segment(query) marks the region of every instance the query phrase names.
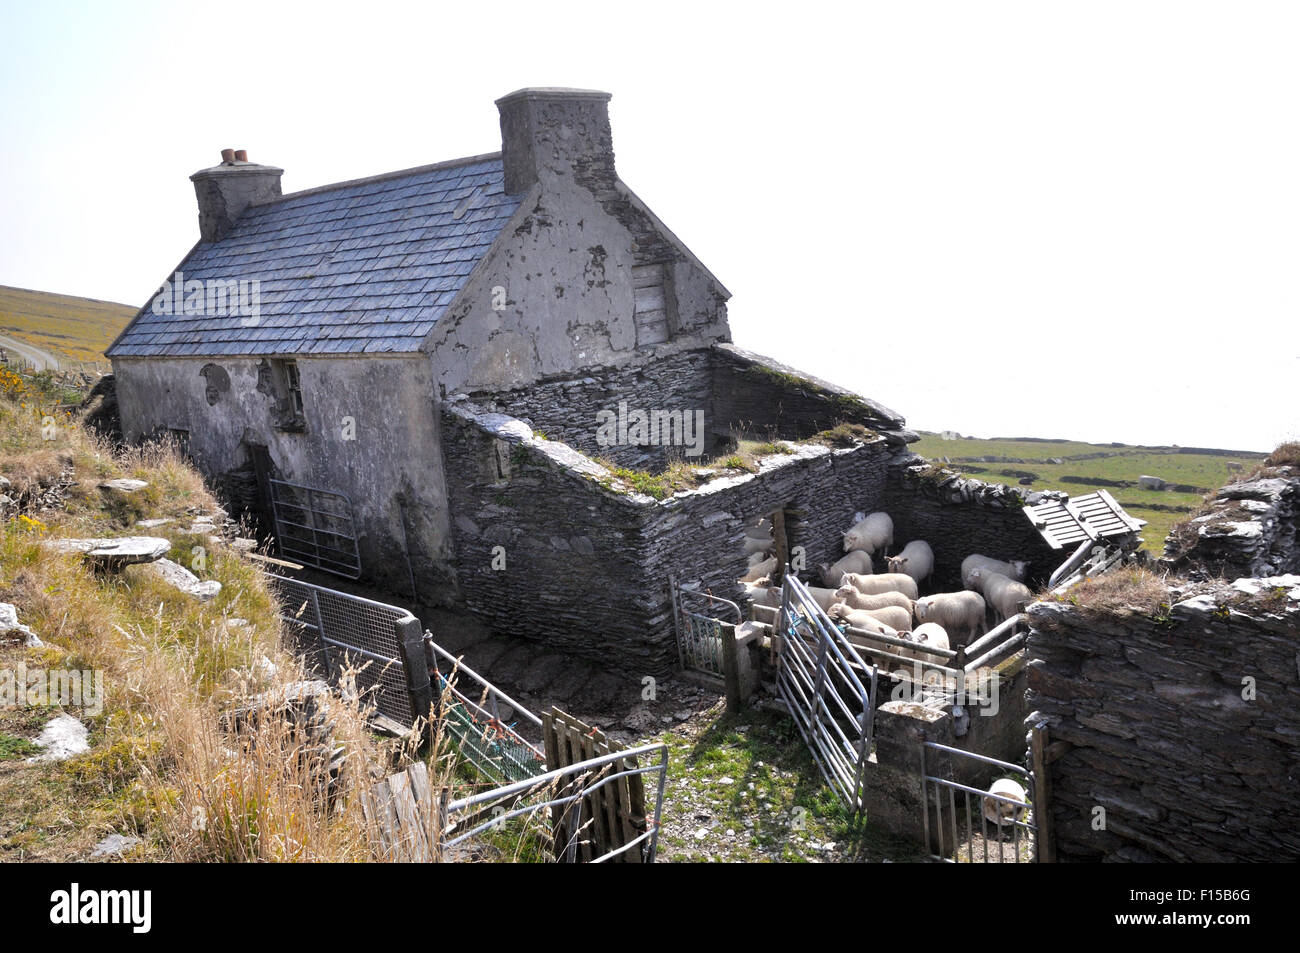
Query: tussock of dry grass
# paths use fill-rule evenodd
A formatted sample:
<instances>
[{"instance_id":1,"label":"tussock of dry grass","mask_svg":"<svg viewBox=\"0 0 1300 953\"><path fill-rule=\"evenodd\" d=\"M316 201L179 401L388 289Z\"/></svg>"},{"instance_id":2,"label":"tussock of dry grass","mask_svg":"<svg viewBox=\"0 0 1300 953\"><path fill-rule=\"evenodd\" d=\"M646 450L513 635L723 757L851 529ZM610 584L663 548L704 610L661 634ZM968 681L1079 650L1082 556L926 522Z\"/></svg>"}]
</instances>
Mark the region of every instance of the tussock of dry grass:
<instances>
[{"instance_id":1,"label":"tussock of dry grass","mask_svg":"<svg viewBox=\"0 0 1300 953\"><path fill-rule=\"evenodd\" d=\"M1300 467L1300 442L1285 442L1277 447L1265 460L1265 465L1273 467L1284 466L1291 466Z\"/></svg>"},{"instance_id":2,"label":"tussock of dry grass","mask_svg":"<svg viewBox=\"0 0 1300 953\"><path fill-rule=\"evenodd\" d=\"M1146 569L1135 567L1120 567L1098 576L1085 579L1059 595L1043 594L1039 597L1046 601L1068 602L1086 609L1120 613L1134 612L1152 616L1164 615L1168 611L1170 595L1166 579Z\"/></svg>"}]
</instances>

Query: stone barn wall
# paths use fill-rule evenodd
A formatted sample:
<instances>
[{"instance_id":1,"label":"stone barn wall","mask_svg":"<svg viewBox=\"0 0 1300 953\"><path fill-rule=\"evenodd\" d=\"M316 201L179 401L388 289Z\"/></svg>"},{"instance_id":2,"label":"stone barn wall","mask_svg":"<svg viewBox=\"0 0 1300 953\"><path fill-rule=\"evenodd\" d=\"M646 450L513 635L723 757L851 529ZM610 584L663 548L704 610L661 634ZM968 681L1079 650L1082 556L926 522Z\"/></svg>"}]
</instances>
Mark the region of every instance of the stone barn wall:
<instances>
[{"instance_id":1,"label":"stone barn wall","mask_svg":"<svg viewBox=\"0 0 1300 953\"><path fill-rule=\"evenodd\" d=\"M540 641L593 660L659 672L670 658L659 634L647 630L636 597L642 578L640 543L642 509L592 479L601 469L564 444L532 437L525 426L503 415L483 415L463 404L449 403L443 415L443 446L456 557L458 586L466 607L485 618L494 630ZM494 548L504 549L505 569L493 569Z\"/></svg>"},{"instance_id":2,"label":"stone barn wall","mask_svg":"<svg viewBox=\"0 0 1300 953\"><path fill-rule=\"evenodd\" d=\"M759 473L717 478L705 486L660 500L614 488L611 473L566 445L533 436L528 427L510 416L486 412L467 401L450 401L444 408L443 438L459 587L467 608L485 617L495 629L546 642L605 664L651 675L665 674L677 662L668 578L738 601L742 591L735 581L747 569L742 543L746 523L783 506L790 514L790 545L805 545L810 565L835 553L841 531L856 510L879 500L892 453L883 439L839 450L813 444L763 459ZM493 547L504 546L506 569L493 570Z\"/></svg>"},{"instance_id":3,"label":"stone barn wall","mask_svg":"<svg viewBox=\"0 0 1300 953\"><path fill-rule=\"evenodd\" d=\"M1238 580L1236 589L1219 582L1213 591L1175 603L1165 617L1052 603L1036 603L1030 610L1028 705L1047 717L1051 740L1072 746L1050 765L1057 852L1061 861L1300 861L1300 799L1295 796L1300 769L1300 681L1297 677L1297 635L1300 619L1300 577L1279 580ZM1094 810L1105 808L1105 830L1094 829ZM1244 679L1253 679L1255 698L1243 698ZM1239 589L1261 590L1251 597Z\"/></svg>"},{"instance_id":4,"label":"stone barn wall","mask_svg":"<svg viewBox=\"0 0 1300 953\"><path fill-rule=\"evenodd\" d=\"M880 499L892 454L882 438L842 450L804 444L793 454L763 458L761 472L717 480L697 490L681 494L652 508L646 523L647 557L651 578L666 580L671 573L682 583L739 602L744 591L735 581L748 570L742 547L745 526L778 509L785 509L788 546L804 548L805 570L795 574L820 586L815 573L818 563L841 557L841 532L851 524L855 510L874 508ZM665 589L663 611L669 610Z\"/></svg>"},{"instance_id":5,"label":"stone barn wall","mask_svg":"<svg viewBox=\"0 0 1300 953\"><path fill-rule=\"evenodd\" d=\"M1029 561L1029 584L1043 583L1071 553L1051 548L1022 512L1027 501L1037 502L1047 494L1029 494L1017 487L960 478L957 474L922 464L892 469L882 505L895 522L895 552L915 538L927 541L935 552L935 574L930 583L935 591L961 590L960 565L965 557L976 552L996 559Z\"/></svg>"},{"instance_id":6,"label":"stone barn wall","mask_svg":"<svg viewBox=\"0 0 1300 953\"><path fill-rule=\"evenodd\" d=\"M605 457L619 465L652 472L662 469L674 455L682 455L682 448L663 446L600 446L597 439L601 411L619 412L620 402L625 402L628 410L704 411L704 455L712 453L718 443L712 434L717 423L711 412L710 349L674 353L649 363L638 363L612 369L589 368L582 376L541 382L526 388L488 394L469 394L476 405L521 419L533 429L552 440L564 442L587 455Z\"/></svg>"},{"instance_id":7,"label":"stone barn wall","mask_svg":"<svg viewBox=\"0 0 1300 953\"><path fill-rule=\"evenodd\" d=\"M758 439L777 437L798 440L843 423L855 423L880 432L896 447L915 440L916 436L904 430L904 419L894 411L831 383L816 379L770 359L726 343L713 346L712 390L714 397L714 413L717 419L745 429Z\"/></svg>"},{"instance_id":8,"label":"stone barn wall","mask_svg":"<svg viewBox=\"0 0 1300 953\"><path fill-rule=\"evenodd\" d=\"M709 347L658 355L651 361L638 361L612 368L590 367L580 376L566 376L507 391L469 393L470 399L479 406L519 418L550 439L562 441L588 455L605 457L621 466L655 472L683 453L679 446L600 446L596 439L601 411L618 412L622 402L629 410L703 411L704 417L704 457L726 450L733 429L757 439L803 439L847 421L881 433L891 447L902 447L912 436L902 429L904 420L892 411L855 394L729 344L715 344Z\"/></svg>"}]
</instances>

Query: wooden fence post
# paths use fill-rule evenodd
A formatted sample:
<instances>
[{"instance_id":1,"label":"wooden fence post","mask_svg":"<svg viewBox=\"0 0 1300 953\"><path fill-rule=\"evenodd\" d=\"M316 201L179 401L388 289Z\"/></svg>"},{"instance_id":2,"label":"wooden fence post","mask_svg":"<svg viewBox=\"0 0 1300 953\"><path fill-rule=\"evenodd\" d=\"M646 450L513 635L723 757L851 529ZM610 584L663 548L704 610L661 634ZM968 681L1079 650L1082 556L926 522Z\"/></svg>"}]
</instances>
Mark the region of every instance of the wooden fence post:
<instances>
[{"instance_id":1,"label":"wooden fence post","mask_svg":"<svg viewBox=\"0 0 1300 953\"><path fill-rule=\"evenodd\" d=\"M1034 725L1030 732L1031 764L1034 780L1034 812L1038 844L1037 858L1038 862L1055 863L1056 857L1051 808L1051 785L1046 754L1048 730L1046 721Z\"/></svg>"}]
</instances>

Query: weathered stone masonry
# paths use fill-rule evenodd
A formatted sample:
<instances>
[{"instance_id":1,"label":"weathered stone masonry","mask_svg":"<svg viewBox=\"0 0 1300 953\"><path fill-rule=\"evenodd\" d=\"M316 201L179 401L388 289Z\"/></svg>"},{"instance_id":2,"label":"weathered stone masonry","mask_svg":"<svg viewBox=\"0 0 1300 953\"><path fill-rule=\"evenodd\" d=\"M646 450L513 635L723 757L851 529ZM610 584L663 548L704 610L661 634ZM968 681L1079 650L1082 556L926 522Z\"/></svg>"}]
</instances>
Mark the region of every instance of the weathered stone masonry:
<instances>
[{"instance_id":1,"label":"weathered stone masonry","mask_svg":"<svg viewBox=\"0 0 1300 953\"><path fill-rule=\"evenodd\" d=\"M1059 603L1037 603L1030 611L1028 706L1046 715L1051 738L1074 746L1049 767L1053 792L1052 815L1059 858L1064 861L1275 861L1300 859L1300 686L1296 635L1300 627L1300 588L1287 593L1247 581L1236 585L1264 590L1246 605L1244 593L1220 583L1213 592L1175 603L1167 618L1089 610ZM1254 700L1243 698L1244 679L1253 679ZM1104 829L1095 829L1096 809L1105 809Z\"/></svg>"}]
</instances>

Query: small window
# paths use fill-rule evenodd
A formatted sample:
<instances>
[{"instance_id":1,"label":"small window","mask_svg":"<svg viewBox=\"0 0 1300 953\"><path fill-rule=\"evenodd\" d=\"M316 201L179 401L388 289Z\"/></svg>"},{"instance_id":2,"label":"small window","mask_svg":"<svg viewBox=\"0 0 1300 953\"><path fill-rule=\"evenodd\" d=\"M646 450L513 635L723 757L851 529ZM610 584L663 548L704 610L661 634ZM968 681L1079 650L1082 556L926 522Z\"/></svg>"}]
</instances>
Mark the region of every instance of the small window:
<instances>
[{"instance_id":1,"label":"small window","mask_svg":"<svg viewBox=\"0 0 1300 953\"><path fill-rule=\"evenodd\" d=\"M637 348L667 342L673 331L675 303L672 292L669 265L662 263L633 266L631 270L634 300L634 314Z\"/></svg>"},{"instance_id":2,"label":"small window","mask_svg":"<svg viewBox=\"0 0 1300 953\"><path fill-rule=\"evenodd\" d=\"M276 360L272 363L277 399L277 427L282 430L297 432L306 431L306 423L299 371L295 360Z\"/></svg>"}]
</instances>

